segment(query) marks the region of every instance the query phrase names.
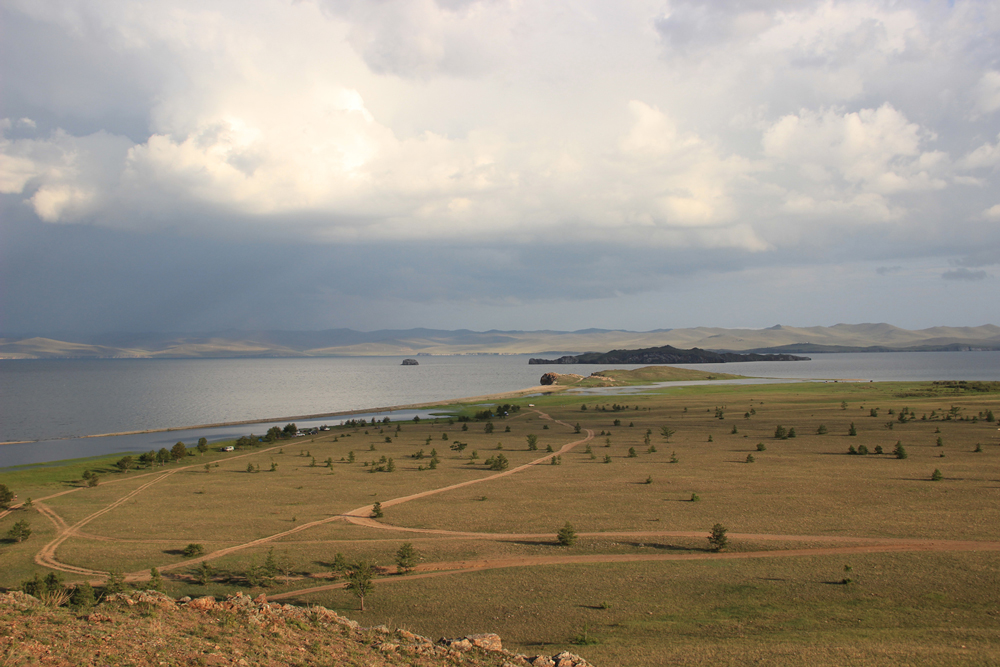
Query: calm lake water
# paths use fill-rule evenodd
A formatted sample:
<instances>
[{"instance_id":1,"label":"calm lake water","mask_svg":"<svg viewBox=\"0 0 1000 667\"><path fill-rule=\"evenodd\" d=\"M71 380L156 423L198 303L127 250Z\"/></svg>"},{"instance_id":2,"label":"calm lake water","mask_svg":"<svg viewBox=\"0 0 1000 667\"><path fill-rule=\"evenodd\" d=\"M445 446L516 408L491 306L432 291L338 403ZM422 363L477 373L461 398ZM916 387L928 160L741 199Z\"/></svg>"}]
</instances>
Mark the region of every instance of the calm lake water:
<instances>
[{"instance_id":1,"label":"calm lake water","mask_svg":"<svg viewBox=\"0 0 1000 667\"><path fill-rule=\"evenodd\" d=\"M211 440L226 439L251 432L264 433L269 424L102 438L78 438L85 435L361 410L498 393L537 385L541 375L548 370L588 374L604 367L527 365L527 355L419 357L420 366L401 366L402 357L157 360L127 359L105 360L0 360L0 441L36 441L24 444L0 446L0 467L115 452L144 451L181 441L192 442L203 435ZM924 353L814 354L809 362L767 362L689 365L694 368L756 376L805 379L933 380L1000 380L1000 352L932 352ZM413 417L411 412L392 414L394 419ZM340 423L339 417L314 422Z\"/></svg>"}]
</instances>

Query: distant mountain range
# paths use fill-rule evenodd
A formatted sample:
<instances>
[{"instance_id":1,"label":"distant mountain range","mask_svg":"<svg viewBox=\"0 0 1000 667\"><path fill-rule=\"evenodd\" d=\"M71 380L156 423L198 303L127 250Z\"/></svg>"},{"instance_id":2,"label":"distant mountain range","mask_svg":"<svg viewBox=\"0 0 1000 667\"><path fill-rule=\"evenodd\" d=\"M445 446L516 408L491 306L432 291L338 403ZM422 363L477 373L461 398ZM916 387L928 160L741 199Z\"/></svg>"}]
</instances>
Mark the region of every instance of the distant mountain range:
<instances>
[{"instance_id":1,"label":"distant mountain range","mask_svg":"<svg viewBox=\"0 0 1000 667\"><path fill-rule=\"evenodd\" d=\"M635 332L620 330L589 329L578 331L489 331L413 329L363 332L346 329L315 331L224 331L200 334L178 333L150 334L59 335L0 338L0 359L71 358L221 358L244 357L399 356L465 354L524 354L556 356L670 345L683 349L697 348L719 352L748 352L766 354L964 350L1000 350L1000 327L990 324L974 327L937 327L920 330L908 330L882 323L799 328L779 325L765 329L686 328Z\"/></svg>"}]
</instances>

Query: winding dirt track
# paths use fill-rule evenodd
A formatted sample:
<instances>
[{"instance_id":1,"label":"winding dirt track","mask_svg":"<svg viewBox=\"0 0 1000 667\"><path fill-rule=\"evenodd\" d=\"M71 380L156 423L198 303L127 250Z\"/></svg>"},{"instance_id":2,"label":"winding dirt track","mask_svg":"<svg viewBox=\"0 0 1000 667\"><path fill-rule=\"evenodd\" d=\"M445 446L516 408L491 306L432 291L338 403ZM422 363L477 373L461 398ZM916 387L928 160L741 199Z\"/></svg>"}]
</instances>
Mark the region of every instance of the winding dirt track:
<instances>
[{"instance_id":1,"label":"winding dirt track","mask_svg":"<svg viewBox=\"0 0 1000 667\"><path fill-rule=\"evenodd\" d=\"M832 546L739 552L672 551L668 553L640 554L590 554L512 557L421 564L412 573L378 580L387 583L503 568L553 565L723 559L770 558L900 552L935 552L1000 551L1000 541L960 541L924 539L729 533L731 538L749 542L818 543ZM518 533L487 533L401 527L384 524L371 518L372 505L366 505L345 513L296 526L292 529L221 549L200 557L160 566L159 571L164 572L187 567L261 545L335 521L343 521L373 529L398 533L424 534L447 538L552 541L552 534ZM100 577L108 573L62 563L55 558L57 548L70 537L116 541L110 538L82 533L82 527L175 473L196 466L187 466L160 473L145 473L156 476L104 508L70 526L43 501L81 490L74 488L36 500L37 509L55 524L59 534L36 554L35 562L46 567L85 577ZM559 450L517 467L491 475L385 501L381 507L389 507L440 493L502 478L548 462L553 456L560 455L594 438L593 430L587 429L585 437L562 446ZM583 537L624 538L648 538L667 537L705 538L709 533L693 531L628 531L624 532L578 533ZM343 583L311 587L269 596L273 600L292 598L345 587ZM570 428L574 427L535 409L539 417ZM128 574L128 580L138 581L148 578L146 571ZM273 447L227 459L231 460L270 451Z\"/></svg>"}]
</instances>

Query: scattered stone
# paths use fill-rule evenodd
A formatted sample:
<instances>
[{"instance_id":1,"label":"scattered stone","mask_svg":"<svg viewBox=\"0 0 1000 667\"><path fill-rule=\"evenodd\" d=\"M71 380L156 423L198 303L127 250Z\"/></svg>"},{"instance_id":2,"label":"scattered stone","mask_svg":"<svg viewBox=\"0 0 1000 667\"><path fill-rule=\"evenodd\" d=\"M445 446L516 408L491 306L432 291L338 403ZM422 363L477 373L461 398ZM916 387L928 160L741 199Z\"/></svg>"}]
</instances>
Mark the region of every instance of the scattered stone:
<instances>
[{"instance_id":1,"label":"scattered stone","mask_svg":"<svg viewBox=\"0 0 1000 667\"><path fill-rule=\"evenodd\" d=\"M488 651L502 651L502 641L499 635L492 633L485 633L466 636L466 640L470 641L473 645Z\"/></svg>"}]
</instances>

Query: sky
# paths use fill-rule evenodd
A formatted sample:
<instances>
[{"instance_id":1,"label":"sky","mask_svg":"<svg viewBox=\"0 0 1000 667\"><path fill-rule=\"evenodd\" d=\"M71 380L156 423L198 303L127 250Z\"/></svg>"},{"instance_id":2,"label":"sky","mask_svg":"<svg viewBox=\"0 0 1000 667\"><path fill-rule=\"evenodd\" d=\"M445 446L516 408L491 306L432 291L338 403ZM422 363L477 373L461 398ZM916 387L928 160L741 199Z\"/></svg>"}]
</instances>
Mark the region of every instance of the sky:
<instances>
[{"instance_id":1,"label":"sky","mask_svg":"<svg viewBox=\"0 0 1000 667\"><path fill-rule=\"evenodd\" d=\"M886 321L907 328L1000 323L1000 2L983 1L631 0L0 0L0 334L26 334L353 328L540 329L806 326Z\"/></svg>"}]
</instances>

